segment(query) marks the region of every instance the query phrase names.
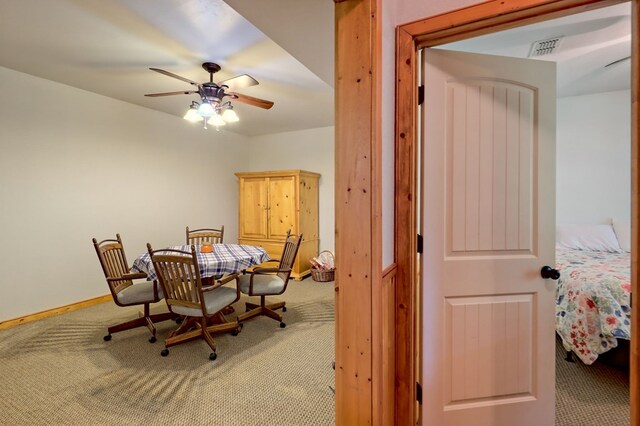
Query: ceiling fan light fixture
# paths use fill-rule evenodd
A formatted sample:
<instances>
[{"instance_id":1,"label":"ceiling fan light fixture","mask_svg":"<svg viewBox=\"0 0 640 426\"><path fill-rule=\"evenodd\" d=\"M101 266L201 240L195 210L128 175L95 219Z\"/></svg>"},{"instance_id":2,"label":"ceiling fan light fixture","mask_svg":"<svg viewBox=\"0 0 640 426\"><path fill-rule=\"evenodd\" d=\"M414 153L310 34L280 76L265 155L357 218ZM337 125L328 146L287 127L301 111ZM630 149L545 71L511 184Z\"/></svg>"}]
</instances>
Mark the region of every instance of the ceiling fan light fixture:
<instances>
[{"instance_id":1,"label":"ceiling fan light fixture","mask_svg":"<svg viewBox=\"0 0 640 426\"><path fill-rule=\"evenodd\" d=\"M239 121L239 117L238 116L232 108L230 105L228 108L224 110L221 117L224 121L230 123Z\"/></svg>"},{"instance_id":2,"label":"ceiling fan light fixture","mask_svg":"<svg viewBox=\"0 0 640 426\"><path fill-rule=\"evenodd\" d=\"M208 102L202 102L198 108L198 114L203 117L206 118L212 117L215 113L215 111L212 105Z\"/></svg>"},{"instance_id":3,"label":"ceiling fan light fixture","mask_svg":"<svg viewBox=\"0 0 640 426\"><path fill-rule=\"evenodd\" d=\"M198 113L198 109L197 106L192 104L186 113L183 118L188 121L193 122L203 121L203 117Z\"/></svg>"},{"instance_id":4,"label":"ceiling fan light fixture","mask_svg":"<svg viewBox=\"0 0 640 426\"><path fill-rule=\"evenodd\" d=\"M207 120L207 123L214 126L218 127L221 126L226 125L226 123L224 119L219 115L215 113L212 117Z\"/></svg>"}]
</instances>

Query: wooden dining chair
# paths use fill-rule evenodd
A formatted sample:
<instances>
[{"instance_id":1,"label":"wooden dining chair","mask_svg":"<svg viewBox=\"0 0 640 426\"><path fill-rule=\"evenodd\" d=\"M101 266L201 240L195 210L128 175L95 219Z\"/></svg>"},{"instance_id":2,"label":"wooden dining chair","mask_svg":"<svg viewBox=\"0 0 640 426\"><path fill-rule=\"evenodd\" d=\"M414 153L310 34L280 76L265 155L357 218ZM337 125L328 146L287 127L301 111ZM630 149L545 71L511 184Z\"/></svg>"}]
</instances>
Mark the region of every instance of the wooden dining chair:
<instances>
[{"instance_id":1,"label":"wooden dining chair","mask_svg":"<svg viewBox=\"0 0 640 426\"><path fill-rule=\"evenodd\" d=\"M251 271L239 277L240 291L249 296L260 296L260 304L245 302L246 312L238 316L237 321L240 323L257 316L264 315L275 320L280 322L280 327L283 328L287 326L282 320L282 316L275 311L279 309L286 313L286 304L284 301L272 304L266 304L266 296L271 295L279 295L285 292L299 248L303 235L291 235L288 230L282 254L281 259L273 259L267 262L278 262L278 267L256 267Z\"/></svg>"},{"instance_id":2,"label":"wooden dining chair","mask_svg":"<svg viewBox=\"0 0 640 426\"><path fill-rule=\"evenodd\" d=\"M223 243L224 231L224 226L221 226L220 229L209 228L205 228L190 230L188 226L186 228L186 243L187 245L191 244L200 245L204 243L221 244Z\"/></svg>"},{"instance_id":3,"label":"wooden dining chair","mask_svg":"<svg viewBox=\"0 0 640 426\"><path fill-rule=\"evenodd\" d=\"M148 340L153 344L156 340L156 329L153 323L176 318L176 315L169 312L150 315L150 304L158 302L164 297L161 288L155 280L134 283L134 280L147 278L146 273L130 273L120 234L116 234L116 239L108 239L98 242L96 238L92 239L93 243L113 299L117 306L123 306L144 305L144 312L139 313L139 318L108 327L108 334L103 337L105 341L111 340L113 333L144 326L148 328L152 335Z\"/></svg>"},{"instance_id":4,"label":"wooden dining chair","mask_svg":"<svg viewBox=\"0 0 640 426\"><path fill-rule=\"evenodd\" d=\"M204 243L219 244L223 244L224 230L224 224L219 229L209 228L205 228L190 230L188 226L186 228L186 244L189 245L191 244L200 245ZM212 276L213 280L217 280L221 278L223 274Z\"/></svg>"},{"instance_id":5,"label":"wooden dining chair","mask_svg":"<svg viewBox=\"0 0 640 426\"><path fill-rule=\"evenodd\" d=\"M211 333L230 332L236 336L242 327L236 322L228 322L221 311L235 302L240 298L237 273L228 275L209 286L203 286L199 270L195 246L191 244L191 251L168 249L153 250L150 244L146 244L155 270L163 290L168 308L171 312L185 317L179 327L165 339L165 348L161 352L161 356L168 356L170 347L196 339L203 338L210 347L212 351L209 356L209 360L215 360L217 356L215 343ZM235 288L224 285L233 280L237 281ZM208 325L217 321L218 325Z\"/></svg>"}]
</instances>

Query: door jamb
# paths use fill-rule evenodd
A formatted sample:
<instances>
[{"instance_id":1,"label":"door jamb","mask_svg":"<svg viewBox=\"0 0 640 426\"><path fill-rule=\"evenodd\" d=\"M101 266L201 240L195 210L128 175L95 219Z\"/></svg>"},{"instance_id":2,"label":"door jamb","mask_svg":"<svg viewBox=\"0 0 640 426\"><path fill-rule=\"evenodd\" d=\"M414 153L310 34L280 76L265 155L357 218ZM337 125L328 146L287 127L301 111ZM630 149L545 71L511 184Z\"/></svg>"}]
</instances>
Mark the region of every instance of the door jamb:
<instances>
[{"instance_id":1,"label":"door jamb","mask_svg":"<svg viewBox=\"0 0 640 426\"><path fill-rule=\"evenodd\" d=\"M417 166L418 123L417 119L418 91L418 49L451 42L626 2L625 0L491 0L482 3L412 22L398 27L396 31L396 92L395 181L395 255L397 264L396 317L396 424L412 424L415 418L416 383L415 366L419 360L414 359L415 329L412 324L415 313L416 262ZM638 247L640 183L640 162L638 146L640 82L638 69L640 58L639 16L638 7L640 0L632 0L632 31L631 146L632 212L631 216L632 236L631 269L632 292L637 294L639 278L638 263L639 252ZM638 376L640 364L640 316L632 309L632 324L630 384L631 425L640 425L640 392Z\"/></svg>"}]
</instances>

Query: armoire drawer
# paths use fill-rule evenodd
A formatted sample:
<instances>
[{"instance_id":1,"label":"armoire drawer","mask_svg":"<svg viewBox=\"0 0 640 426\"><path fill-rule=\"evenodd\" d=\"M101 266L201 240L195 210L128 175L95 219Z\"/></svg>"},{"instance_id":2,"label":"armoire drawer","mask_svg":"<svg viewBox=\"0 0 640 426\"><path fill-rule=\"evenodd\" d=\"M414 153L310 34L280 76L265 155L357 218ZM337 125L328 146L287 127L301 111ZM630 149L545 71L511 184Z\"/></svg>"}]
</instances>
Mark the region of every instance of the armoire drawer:
<instances>
[{"instance_id":1,"label":"armoire drawer","mask_svg":"<svg viewBox=\"0 0 640 426\"><path fill-rule=\"evenodd\" d=\"M281 255L284 245L284 241L280 242L268 242L256 240L242 239L238 239L239 244L258 246L264 248L271 258L279 259Z\"/></svg>"}]
</instances>

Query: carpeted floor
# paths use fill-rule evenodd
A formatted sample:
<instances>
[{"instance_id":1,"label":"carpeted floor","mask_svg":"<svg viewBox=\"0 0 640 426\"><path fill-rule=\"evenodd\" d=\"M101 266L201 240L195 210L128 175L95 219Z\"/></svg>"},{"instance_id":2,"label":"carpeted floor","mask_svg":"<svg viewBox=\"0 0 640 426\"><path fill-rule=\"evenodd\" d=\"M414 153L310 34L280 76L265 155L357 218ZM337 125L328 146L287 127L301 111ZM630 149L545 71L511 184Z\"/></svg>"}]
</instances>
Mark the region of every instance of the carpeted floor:
<instances>
[{"instance_id":1,"label":"carpeted floor","mask_svg":"<svg viewBox=\"0 0 640 426\"><path fill-rule=\"evenodd\" d=\"M111 342L102 341L106 325L135 317L137 308L121 308L108 303L6 330L0 332L0 369L2 380L0 388L0 425L109 425L152 424L161 425L204 424L227 425L334 425L334 374L332 368L334 349L333 282L319 283L308 279L301 282L292 282L280 300L286 300L288 309L283 318L288 327L281 329L276 321L262 317L247 322L239 336L221 335L216 337L218 359L209 362L209 347L201 340L173 347L167 358L160 357L164 336L177 326L171 320L158 325L159 338L156 344L147 343L148 331L142 328L114 334ZM159 304L153 311L163 311L165 307Z\"/></svg>"},{"instance_id":2,"label":"carpeted floor","mask_svg":"<svg viewBox=\"0 0 640 426\"><path fill-rule=\"evenodd\" d=\"M578 359L574 364L564 360L566 354L561 343L557 339L556 350L556 426L624 426L630 424L629 389L629 372L621 369L612 367L599 360L589 366L582 364Z\"/></svg>"},{"instance_id":3,"label":"carpeted floor","mask_svg":"<svg viewBox=\"0 0 640 426\"><path fill-rule=\"evenodd\" d=\"M161 358L162 340L176 325L168 321L158 325L159 341L154 344L147 343L148 333L145 328L115 334L111 342L102 341L106 325L132 318L138 311L134 308L121 308L109 303L0 331L0 425L130 425L134 424L181 425L209 424L222 425L334 425L334 373L331 367L334 356L333 282L319 283L308 279L301 282L293 282L282 297L287 303L288 309L284 316L287 327L281 330L277 322L263 317L247 322L239 336L223 335L216 337L218 358L214 361L208 361L209 347L201 340L174 347L167 358ZM597 362L591 366L563 361L565 353L558 344L556 362L556 426L621 426L629 424L628 373ZM165 308L159 303L155 312Z\"/></svg>"}]
</instances>

